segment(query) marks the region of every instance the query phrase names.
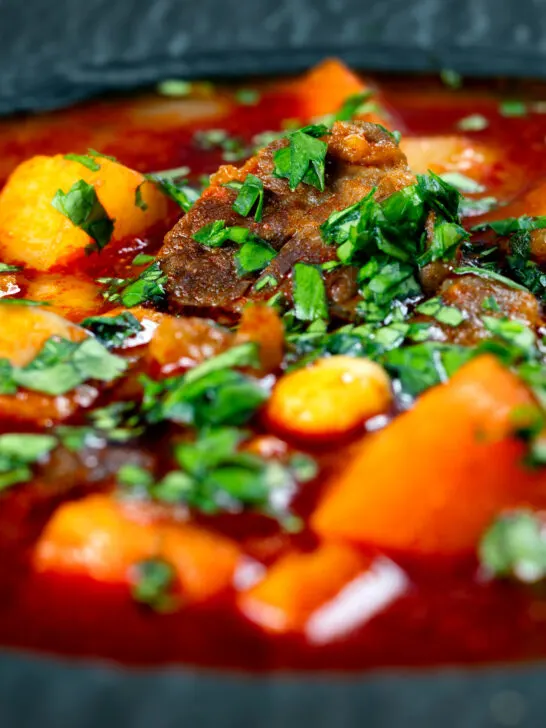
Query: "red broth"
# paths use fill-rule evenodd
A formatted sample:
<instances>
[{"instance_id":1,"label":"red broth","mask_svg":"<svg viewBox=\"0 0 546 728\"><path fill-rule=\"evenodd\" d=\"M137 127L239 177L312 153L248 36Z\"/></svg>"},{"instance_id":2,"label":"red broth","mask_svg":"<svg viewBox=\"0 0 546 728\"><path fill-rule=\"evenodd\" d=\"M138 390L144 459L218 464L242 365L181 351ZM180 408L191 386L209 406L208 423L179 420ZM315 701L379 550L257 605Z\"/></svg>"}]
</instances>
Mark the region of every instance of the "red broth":
<instances>
[{"instance_id":1,"label":"red broth","mask_svg":"<svg viewBox=\"0 0 546 728\"><path fill-rule=\"evenodd\" d=\"M484 579L474 558L410 557L403 554L369 555L379 560L376 584L368 587L369 613L354 620L349 594L314 632L279 635L265 633L237 611L232 594L224 594L201 605L190 605L172 614L158 614L134 604L125 584L108 584L87 576L34 572L30 560L33 546L54 509L65 499L83 496L83 491L32 484L15 487L3 494L0 509L0 644L79 656L107 658L132 664L180 662L257 670L290 668L352 670L394 665L417 666L445 663L477 663L535 659L546 655L546 602L543 589ZM166 99L152 93L93 101L62 111L34 116L20 116L0 121L0 178L2 182L20 162L36 154L83 153L90 147L115 156L124 164L145 173L187 166L191 181L216 170L223 160L221 150L204 150L195 144L195 131L220 128L248 143L258 133L283 128L288 120L301 119L298 96L282 83L247 83L262 92L258 103L248 106L235 102L232 88L205 89L196 100ZM546 117L543 113L546 89L536 83L506 88L496 83L471 83L458 90L445 88L435 78L372 78L382 103L405 138L461 134L493 151L467 163L481 166L481 182L489 194L503 201L512 200L546 175ZM266 563L293 543L312 546L315 538L307 532L289 537L263 518L228 516L216 520L212 526L240 543ZM129 240L107 251L79 277L90 282L100 275L126 277L136 251L155 252L180 213L173 205L170 216L147 239ZM499 100L508 97L528 100L529 113L513 118L499 113ZM344 466L350 442L317 457L327 471ZM305 487L295 507L305 519L320 494L321 482ZM490 122L484 130L461 132L457 124L469 115L482 115ZM39 274L28 274L23 279L22 295ZM465 162L457 161L453 168L464 172Z\"/></svg>"}]
</instances>

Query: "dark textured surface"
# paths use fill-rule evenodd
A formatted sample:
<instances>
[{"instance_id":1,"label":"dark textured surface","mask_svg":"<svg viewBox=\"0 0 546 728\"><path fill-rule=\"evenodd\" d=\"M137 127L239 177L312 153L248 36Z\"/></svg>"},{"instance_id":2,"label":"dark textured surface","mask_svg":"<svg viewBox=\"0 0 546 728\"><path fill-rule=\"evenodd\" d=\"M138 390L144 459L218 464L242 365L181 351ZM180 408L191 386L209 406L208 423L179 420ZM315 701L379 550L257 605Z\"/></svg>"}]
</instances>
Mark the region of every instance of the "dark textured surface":
<instances>
[{"instance_id":1,"label":"dark textured surface","mask_svg":"<svg viewBox=\"0 0 546 728\"><path fill-rule=\"evenodd\" d=\"M367 69L432 71L450 67L471 75L546 76L546 0L254 0L178 0L0 0L0 112L55 107L105 90L131 88L169 76L200 77L300 71L326 55L340 55L353 65ZM543 728L546 724L546 669L451 671L413 675L393 674L340 678L263 677L254 679L206 674L190 670L130 673L108 668L5 654L0 656L0 728L408 728L500 728L504 727Z\"/></svg>"},{"instance_id":2,"label":"dark textured surface","mask_svg":"<svg viewBox=\"0 0 546 728\"><path fill-rule=\"evenodd\" d=\"M177 671L129 673L102 667L87 667L54 661L3 656L0 660L0 725L4 728L416 728L498 728L513 726L521 728L543 728L546 721L546 670L495 670L468 672L453 670L435 673L382 675L367 677L320 677L315 679L296 677L248 677Z\"/></svg>"},{"instance_id":3,"label":"dark textured surface","mask_svg":"<svg viewBox=\"0 0 546 728\"><path fill-rule=\"evenodd\" d=\"M546 76L546 0L216 0L0 0L0 114L14 110L53 107L106 89L131 88L168 76L218 76L302 70L326 55L338 54L354 65L366 69L430 71L450 67L467 74Z\"/></svg>"}]
</instances>

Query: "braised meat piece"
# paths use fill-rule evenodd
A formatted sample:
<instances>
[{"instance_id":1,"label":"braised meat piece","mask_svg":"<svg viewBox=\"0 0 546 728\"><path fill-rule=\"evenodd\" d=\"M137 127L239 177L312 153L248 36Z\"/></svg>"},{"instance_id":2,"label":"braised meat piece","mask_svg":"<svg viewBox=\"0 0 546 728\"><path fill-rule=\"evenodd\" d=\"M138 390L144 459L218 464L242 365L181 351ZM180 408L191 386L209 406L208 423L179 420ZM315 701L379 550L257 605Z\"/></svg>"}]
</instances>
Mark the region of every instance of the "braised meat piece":
<instances>
[{"instance_id":1,"label":"braised meat piece","mask_svg":"<svg viewBox=\"0 0 546 728\"><path fill-rule=\"evenodd\" d=\"M291 192L288 180L275 175L274 153L290 144L286 138L273 142L239 168L224 166L212 177L211 184L187 215L182 218L168 234L159 255L162 267L168 278L167 288L170 308L174 310L202 308L214 308L234 312L240 311L247 300L269 297L275 289L270 286L260 293L253 285L260 277L273 276L277 285L290 294L290 276L294 262L322 263L336 258L336 248L323 243L319 228L332 213L357 202L375 187L375 196L380 201L415 181L404 156L392 135L380 126L365 122L337 122L323 139L328 145L326 158L324 192L303 181ZM271 245L278 253L264 271L240 277L233 257L239 246L228 241L221 247L209 247L193 239L197 232L214 221L224 221L226 226L241 226ZM262 221L256 222L253 216L243 217L231 209L238 193L225 184L231 182L243 182L249 173L259 178L264 186L264 205ZM356 292L356 278L350 270L326 276L326 283L330 299L337 304L350 300Z\"/></svg>"}]
</instances>

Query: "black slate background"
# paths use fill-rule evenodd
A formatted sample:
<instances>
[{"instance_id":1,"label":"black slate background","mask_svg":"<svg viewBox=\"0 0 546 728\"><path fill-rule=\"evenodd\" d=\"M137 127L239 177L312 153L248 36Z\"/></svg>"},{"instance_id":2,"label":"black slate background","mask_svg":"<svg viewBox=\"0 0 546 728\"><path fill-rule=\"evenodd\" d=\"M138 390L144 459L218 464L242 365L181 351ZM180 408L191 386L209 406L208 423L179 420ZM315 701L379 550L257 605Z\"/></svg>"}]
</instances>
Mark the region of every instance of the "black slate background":
<instances>
[{"instance_id":1,"label":"black slate background","mask_svg":"<svg viewBox=\"0 0 546 728\"><path fill-rule=\"evenodd\" d=\"M56 107L107 89L131 88L173 75L186 77L243 75L302 70L326 55L339 54L351 64L365 69L431 71L449 67L471 75L505 75L546 77L546 0L0 0L0 112Z\"/></svg>"},{"instance_id":2,"label":"black slate background","mask_svg":"<svg viewBox=\"0 0 546 728\"><path fill-rule=\"evenodd\" d=\"M339 55L356 67L373 70L432 72L449 67L469 75L546 77L546 0L0 0L0 114L57 107L107 90L130 89L168 77L219 77L301 71L327 55ZM0 652L0 728L504 728L546 728L546 668L447 670L410 674L398 672L359 676L263 676L255 678L181 670L132 672L88 663L71 663L40 657L22 656Z\"/></svg>"}]
</instances>

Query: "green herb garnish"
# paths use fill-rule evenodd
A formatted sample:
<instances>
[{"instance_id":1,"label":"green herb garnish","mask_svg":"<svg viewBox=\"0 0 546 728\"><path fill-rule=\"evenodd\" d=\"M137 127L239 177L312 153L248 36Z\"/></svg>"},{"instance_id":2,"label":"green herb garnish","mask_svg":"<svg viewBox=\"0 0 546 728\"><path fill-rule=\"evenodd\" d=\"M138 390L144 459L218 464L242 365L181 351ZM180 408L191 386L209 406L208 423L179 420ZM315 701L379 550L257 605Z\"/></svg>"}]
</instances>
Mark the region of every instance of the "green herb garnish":
<instances>
[{"instance_id":1,"label":"green herb garnish","mask_svg":"<svg viewBox=\"0 0 546 728\"><path fill-rule=\"evenodd\" d=\"M325 185L325 162L328 144L318 138L330 133L327 126L321 124L308 126L288 134L289 145L277 151L274 155L275 168L274 173L277 177L289 179L289 188L293 191L302 182L313 186L323 192Z\"/></svg>"},{"instance_id":2,"label":"green herb garnish","mask_svg":"<svg viewBox=\"0 0 546 728\"><path fill-rule=\"evenodd\" d=\"M127 279L113 278L101 278L96 281L108 287L102 294L107 301L114 303L120 303L129 308L145 303L161 304L165 297L165 285L167 281L167 277L160 268L159 262L155 262L136 277Z\"/></svg>"},{"instance_id":3,"label":"green herb garnish","mask_svg":"<svg viewBox=\"0 0 546 728\"><path fill-rule=\"evenodd\" d=\"M86 249L90 251L95 250L100 251L109 243L114 229L114 221L109 218L106 211L100 202L93 186L82 180L74 183L68 192L58 191L53 199L51 204L61 213L67 217L73 224L81 229L91 237L95 242Z\"/></svg>"},{"instance_id":4,"label":"green herb garnish","mask_svg":"<svg viewBox=\"0 0 546 728\"><path fill-rule=\"evenodd\" d=\"M239 190L237 197L232 206L233 210L242 216L247 217L254 209L254 219L258 222L262 220L264 200L264 188L262 180L254 175L249 173Z\"/></svg>"},{"instance_id":5,"label":"green herb garnish","mask_svg":"<svg viewBox=\"0 0 546 728\"><path fill-rule=\"evenodd\" d=\"M89 317L83 320L81 325L92 332L102 344L109 348L116 348L122 346L125 341L138 333L142 330L142 326L135 316L129 312L123 312L115 316L99 316Z\"/></svg>"},{"instance_id":6,"label":"green herb garnish","mask_svg":"<svg viewBox=\"0 0 546 728\"><path fill-rule=\"evenodd\" d=\"M101 167L99 163L91 156L87 155L82 155L70 153L63 156L68 160L77 162L81 164L85 167L92 171L99 171Z\"/></svg>"},{"instance_id":7,"label":"green herb garnish","mask_svg":"<svg viewBox=\"0 0 546 728\"><path fill-rule=\"evenodd\" d=\"M316 266L304 263L296 263L293 268L293 289L294 309L296 318L301 321L305 321L328 320L328 304L325 285L320 269Z\"/></svg>"},{"instance_id":8,"label":"green herb garnish","mask_svg":"<svg viewBox=\"0 0 546 728\"><path fill-rule=\"evenodd\" d=\"M26 482L32 478L32 471L30 466L43 460L57 444L56 438L52 435L19 433L0 435L0 491L19 483Z\"/></svg>"},{"instance_id":9,"label":"green herb garnish","mask_svg":"<svg viewBox=\"0 0 546 728\"><path fill-rule=\"evenodd\" d=\"M546 546L545 527L539 515L528 511L518 511L499 516L483 535L478 551L481 564L492 576L499 578L513 578L525 583L534 583L543 579L546 575Z\"/></svg>"},{"instance_id":10,"label":"green herb garnish","mask_svg":"<svg viewBox=\"0 0 546 728\"><path fill-rule=\"evenodd\" d=\"M481 131L485 129L489 126L489 122L487 118L480 114L472 114L461 119L457 123L457 128L462 131Z\"/></svg>"},{"instance_id":11,"label":"green herb garnish","mask_svg":"<svg viewBox=\"0 0 546 728\"><path fill-rule=\"evenodd\" d=\"M160 558L152 558L138 562L132 567L133 577L131 588L131 596L135 601L148 607L159 613L167 613L175 610L178 605L178 601L172 594L176 581L176 571L170 563Z\"/></svg>"}]
</instances>

